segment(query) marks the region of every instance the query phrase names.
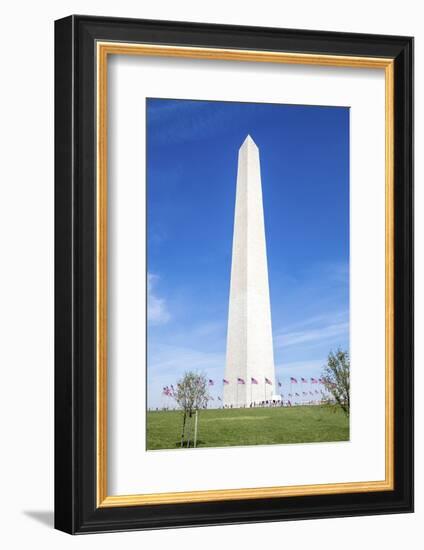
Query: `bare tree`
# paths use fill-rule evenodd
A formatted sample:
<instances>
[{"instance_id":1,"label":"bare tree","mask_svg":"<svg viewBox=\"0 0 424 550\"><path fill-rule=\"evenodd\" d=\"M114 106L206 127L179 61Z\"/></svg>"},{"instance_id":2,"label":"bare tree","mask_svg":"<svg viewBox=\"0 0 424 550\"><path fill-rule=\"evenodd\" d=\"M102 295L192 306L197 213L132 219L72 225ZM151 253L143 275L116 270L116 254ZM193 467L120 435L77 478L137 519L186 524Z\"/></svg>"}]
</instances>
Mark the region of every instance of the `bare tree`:
<instances>
[{"instance_id":1,"label":"bare tree","mask_svg":"<svg viewBox=\"0 0 424 550\"><path fill-rule=\"evenodd\" d=\"M322 375L322 381L327 390L333 397L335 401L347 415L349 415L350 409L350 361L348 353L349 352L338 349L335 353L330 352L328 356L327 364L324 368Z\"/></svg>"},{"instance_id":2,"label":"bare tree","mask_svg":"<svg viewBox=\"0 0 424 550\"><path fill-rule=\"evenodd\" d=\"M209 399L208 386L206 376L190 371L184 374L183 378L179 380L175 389L173 389L172 396L182 410L183 416L181 439L181 447L184 447L184 441L187 425L187 419L191 420L194 412L206 407ZM188 432L187 447L190 445L190 429Z\"/></svg>"}]
</instances>

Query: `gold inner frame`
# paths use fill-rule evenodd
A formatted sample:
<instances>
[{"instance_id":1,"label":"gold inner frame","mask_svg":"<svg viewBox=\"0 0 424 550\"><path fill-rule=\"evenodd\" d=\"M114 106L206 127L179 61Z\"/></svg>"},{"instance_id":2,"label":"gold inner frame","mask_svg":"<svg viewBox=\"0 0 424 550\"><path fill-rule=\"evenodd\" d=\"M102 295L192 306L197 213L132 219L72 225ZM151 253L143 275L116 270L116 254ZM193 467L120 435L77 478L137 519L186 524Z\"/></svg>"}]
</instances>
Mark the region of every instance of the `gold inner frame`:
<instances>
[{"instance_id":1,"label":"gold inner frame","mask_svg":"<svg viewBox=\"0 0 424 550\"><path fill-rule=\"evenodd\" d=\"M394 140L393 136L394 118L394 60L389 58L377 58L226 49L172 46L98 41L96 45L97 63L97 232L97 345L97 507L110 507L179 503L332 494L394 490L394 288ZM291 486L281 486L199 491L108 496L107 489L107 64L109 55L132 55L224 60L359 68L384 69L385 73L385 358L385 480L371 481Z\"/></svg>"}]
</instances>

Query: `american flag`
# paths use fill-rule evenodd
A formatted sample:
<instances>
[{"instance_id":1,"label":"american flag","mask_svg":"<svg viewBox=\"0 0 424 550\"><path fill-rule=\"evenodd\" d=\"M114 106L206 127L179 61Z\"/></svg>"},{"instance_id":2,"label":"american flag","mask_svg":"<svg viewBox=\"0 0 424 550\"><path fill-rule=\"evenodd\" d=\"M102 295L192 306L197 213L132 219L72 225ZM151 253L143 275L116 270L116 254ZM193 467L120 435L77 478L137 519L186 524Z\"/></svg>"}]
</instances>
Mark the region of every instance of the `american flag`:
<instances>
[{"instance_id":1,"label":"american flag","mask_svg":"<svg viewBox=\"0 0 424 550\"><path fill-rule=\"evenodd\" d=\"M311 383L313 384L317 384L318 382L315 378L311 378Z\"/></svg>"},{"instance_id":2,"label":"american flag","mask_svg":"<svg viewBox=\"0 0 424 550\"><path fill-rule=\"evenodd\" d=\"M292 377L290 379L291 384L292 383L296 383L296 384L298 383L296 378Z\"/></svg>"},{"instance_id":3,"label":"american flag","mask_svg":"<svg viewBox=\"0 0 424 550\"><path fill-rule=\"evenodd\" d=\"M302 392L303 395L307 395L307 392Z\"/></svg>"},{"instance_id":4,"label":"american flag","mask_svg":"<svg viewBox=\"0 0 424 550\"><path fill-rule=\"evenodd\" d=\"M163 389L163 395L170 396L172 395L172 393L171 389L167 386L166 385Z\"/></svg>"},{"instance_id":5,"label":"american flag","mask_svg":"<svg viewBox=\"0 0 424 550\"><path fill-rule=\"evenodd\" d=\"M315 394L319 394L318 390L315 390Z\"/></svg>"},{"instance_id":6,"label":"american flag","mask_svg":"<svg viewBox=\"0 0 424 550\"><path fill-rule=\"evenodd\" d=\"M245 384L245 383L244 379L240 378L237 378L237 383L240 384Z\"/></svg>"},{"instance_id":7,"label":"american flag","mask_svg":"<svg viewBox=\"0 0 424 550\"><path fill-rule=\"evenodd\" d=\"M313 392L312 391L308 392L311 394L309 395L313 395Z\"/></svg>"},{"instance_id":8,"label":"american flag","mask_svg":"<svg viewBox=\"0 0 424 550\"><path fill-rule=\"evenodd\" d=\"M292 397L292 394L290 393L287 395L290 397Z\"/></svg>"},{"instance_id":9,"label":"american flag","mask_svg":"<svg viewBox=\"0 0 424 550\"><path fill-rule=\"evenodd\" d=\"M251 377L251 383L254 384L258 384L258 382L255 378Z\"/></svg>"},{"instance_id":10,"label":"american flag","mask_svg":"<svg viewBox=\"0 0 424 550\"><path fill-rule=\"evenodd\" d=\"M269 385L272 385L272 383L269 379L265 377L265 383Z\"/></svg>"},{"instance_id":11,"label":"american flag","mask_svg":"<svg viewBox=\"0 0 424 550\"><path fill-rule=\"evenodd\" d=\"M218 396L217 400L218 399L220 402L222 400L221 397Z\"/></svg>"},{"instance_id":12,"label":"american flag","mask_svg":"<svg viewBox=\"0 0 424 550\"><path fill-rule=\"evenodd\" d=\"M278 386L281 387L282 387L282 385L281 381L278 381Z\"/></svg>"},{"instance_id":13,"label":"american flag","mask_svg":"<svg viewBox=\"0 0 424 550\"><path fill-rule=\"evenodd\" d=\"M307 380L306 379L302 377L301 380L302 383L307 383Z\"/></svg>"},{"instance_id":14,"label":"american flag","mask_svg":"<svg viewBox=\"0 0 424 550\"><path fill-rule=\"evenodd\" d=\"M208 380L208 385L211 386L215 385L214 384L214 381L211 379Z\"/></svg>"},{"instance_id":15,"label":"american flag","mask_svg":"<svg viewBox=\"0 0 424 550\"><path fill-rule=\"evenodd\" d=\"M229 384L229 381L225 379L223 379L223 384L225 385Z\"/></svg>"}]
</instances>

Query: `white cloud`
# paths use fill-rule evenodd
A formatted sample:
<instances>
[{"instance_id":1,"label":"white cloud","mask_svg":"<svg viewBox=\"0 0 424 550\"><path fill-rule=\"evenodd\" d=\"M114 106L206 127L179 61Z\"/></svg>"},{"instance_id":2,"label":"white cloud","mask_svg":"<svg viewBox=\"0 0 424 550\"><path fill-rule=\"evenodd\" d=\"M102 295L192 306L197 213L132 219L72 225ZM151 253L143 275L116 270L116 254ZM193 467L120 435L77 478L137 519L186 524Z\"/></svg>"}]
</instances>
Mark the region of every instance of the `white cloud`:
<instances>
[{"instance_id":1,"label":"white cloud","mask_svg":"<svg viewBox=\"0 0 424 550\"><path fill-rule=\"evenodd\" d=\"M163 387L171 384L175 385L180 378L188 371L192 371L204 374L209 379L214 380L214 386L209 388L209 392L215 397L222 392L222 379L224 375L225 357L224 353L206 352L191 348L168 345L161 345L150 351L147 371L148 379L148 407L159 407L164 405L173 406L172 402L164 400L162 393Z\"/></svg>"},{"instance_id":2,"label":"white cloud","mask_svg":"<svg viewBox=\"0 0 424 550\"><path fill-rule=\"evenodd\" d=\"M281 382L289 382L289 377L293 376L296 378L304 377L308 378L313 376L318 378L321 374L323 367L326 363L326 358L324 357L321 359L316 359L310 360L289 362L275 365L277 377Z\"/></svg>"},{"instance_id":3,"label":"white cloud","mask_svg":"<svg viewBox=\"0 0 424 550\"><path fill-rule=\"evenodd\" d=\"M148 322L155 325L167 323L170 318L170 314L167 307L166 300L158 296L155 290L155 287L159 278L157 274L148 273L148 277L147 286L148 288L147 305Z\"/></svg>"},{"instance_id":4,"label":"white cloud","mask_svg":"<svg viewBox=\"0 0 424 550\"><path fill-rule=\"evenodd\" d=\"M274 337L274 343L277 348L281 348L301 344L307 344L315 342L331 341L347 335L349 330L349 322L346 318L347 314L336 314L333 316L329 315L326 317L318 317L307 319L302 323L294 326L292 330L288 330L284 332L277 332Z\"/></svg>"},{"instance_id":5,"label":"white cloud","mask_svg":"<svg viewBox=\"0 0 424 550\"><path fill-rule=\"evenodd\" d=\"M225 360L225 356L219 353L199 351L199 350L176 346L167 345L163 345L154 349L150 358L148 369L150 373L165 373L173 375L179 375L188 370L203 371L217 370L218 369L223 371L223 367Z\"/></svg>"}]
</instances>

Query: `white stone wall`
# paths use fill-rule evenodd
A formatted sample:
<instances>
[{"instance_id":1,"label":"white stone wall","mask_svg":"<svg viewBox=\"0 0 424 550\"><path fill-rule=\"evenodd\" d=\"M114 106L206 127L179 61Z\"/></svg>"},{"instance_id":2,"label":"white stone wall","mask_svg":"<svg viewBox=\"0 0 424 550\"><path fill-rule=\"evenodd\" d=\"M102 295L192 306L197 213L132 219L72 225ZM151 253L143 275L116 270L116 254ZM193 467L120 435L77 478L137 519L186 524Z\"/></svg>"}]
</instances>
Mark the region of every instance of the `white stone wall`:
<instances>
[{"instance_id":1,"label":"white stone wall","mask_svg":"<svg viewBox=\"0 0 424 550\"><path fill-rule=\"evenodd\" d=\"M268 399L276 392L270 305L267 259L260 169L259 150L251 137L247 136L239 151L232 259L227 341L227 352L225 378L231 383L224 386L224 405L236 407ZM243 378L245 385L237 384L237 378ZM272 381L272 385L265 385L265 377ZM257 380L259 384L251 384L252 377Z\"/></svg>"}]
</instances>

